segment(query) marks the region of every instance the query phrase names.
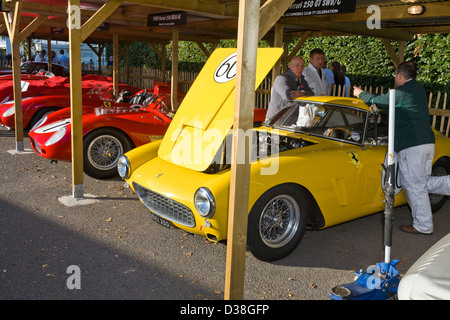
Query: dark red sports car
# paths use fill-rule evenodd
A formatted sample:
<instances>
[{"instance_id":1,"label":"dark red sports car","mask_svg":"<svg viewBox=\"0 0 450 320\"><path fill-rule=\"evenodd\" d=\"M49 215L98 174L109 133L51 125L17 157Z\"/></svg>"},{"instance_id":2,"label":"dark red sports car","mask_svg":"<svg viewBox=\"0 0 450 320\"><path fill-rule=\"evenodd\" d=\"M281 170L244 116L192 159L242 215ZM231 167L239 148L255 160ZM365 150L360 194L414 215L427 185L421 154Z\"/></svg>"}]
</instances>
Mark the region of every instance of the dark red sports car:
<instances>
[{"instance_id":1,"label":"dark red sports car","mask_svg":"<svg viewBox=\"0 0 450 320\"><path fill-rule=\"evenodd\" d=\"M21 74L30 74L45 73L48 69L48 63L46 62L27 61L21 64ZM53 75L57 76L68 77L69 75L69 68L62 65L53 63L52 66L52 71ZM8 75L12 75L12 69L5 69L0 71L0 76Z\"/></svg>"}]
</instances>

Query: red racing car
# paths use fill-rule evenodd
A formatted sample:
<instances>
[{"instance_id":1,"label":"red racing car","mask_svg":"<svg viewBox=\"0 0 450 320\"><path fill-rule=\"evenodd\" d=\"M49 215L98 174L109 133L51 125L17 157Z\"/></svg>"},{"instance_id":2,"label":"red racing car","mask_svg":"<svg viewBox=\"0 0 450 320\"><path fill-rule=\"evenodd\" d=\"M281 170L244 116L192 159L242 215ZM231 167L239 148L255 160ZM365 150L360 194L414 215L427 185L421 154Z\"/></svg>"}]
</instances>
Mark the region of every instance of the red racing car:
<instances>
[{"instance_id":1,"label":"red racing car","mask_svg":"<svg viewBox=\"0 0 450 320\"><path fill-rule=\"evenodd\" d=\"M118 104L113 107L83 107L83 146L84 172L93 177L99 179L111 178L117 175L117 162L121 155L134 148L163 137L174 115L165 104L170 100L170 94L161 94L159 87L156 84L152 93L142 91L127 103ZM55 112L42 119L29 133L30 140L34 152L40 156L54 160L71 161L71 130L70 107ZM255 124L265 120L266 109L255 109L254 116ZM184 97L184 93L179 94L179 101ZM137 100L141 105L134 104Z\"/></svg>"},{"instance_id":2,"label":"red racing car","mask_svg":"<svg viewBox=\"0 0 450 320\"><path fill-rule=\"evenodd\" d=\"M70 106L70 80L67 78L56 77L43 81L37 81L30 84L25 81L21 81L24 88L22 94L23 127L27 129L31 128L46 114ZM104 100L114 101L112 93L112 79L100 76L90 75L82 78L83 105L89 105L97 107L102 104ZM15 128L15 110L12 92L0 106L0 124L10 128ZM125 84L119 84L119 91L127 90L132 94L138 93L139 89ZM0 93L12 90L12 86L4 88L0 83Z\"/></svg>"},{"instance_id":3,"label":"red racing car","mask_svg":"<svg viewBox=\"0 0 450 320\"><path fill-rule=\"evenodd\" d=\"M31 97L39 95L52 95L64 93L69 94L70 92L70 77L52 77L36 75L21 75L22 98ZM107 77L95 75L86 75L82 77L82 92L85 93L91 90L93 87L101 85L106 89L113 86L113 80L111 77ZM12 76L0 77L0 104L10 101L14 99L13 92L13 83Z\"/></svg>"},{"instance_id":4,"label":"red racing car","mask_svg":"<svg viewBox=\"0 0 450 320\"><path fill-rule=\"evenodd\" d=\"M48 62L27 61L22 63L20 67L21 70L21 74L33 74L42 73L48 71ZM69 77L69 68L59 64L52 63L52 73L56 76ZM12 75L12 69L7 69L3 70L0 70L0 76L7 75Z\"/></svg>"},{"instance_id":5,"label":"red racing car","mask_svg":"<svg viewBox=\"0 0 450 320\"><path fill-rule=\"evenodd\" d=\"M24 128L29 130L44 116L55 111L65 108L70 107L70 95L66 90L56 89L55 91L47 90L32 97L26 97L22 99L23 125ZM112 92L112 87L108 87L106 91L102 85L97 85L88 92L82 94L82 100L83 106L90 106L97 107L103 104L114 104L115 102L114 96ZM0 105L0 124L1 124L9 128L15 128L15 108L13 100ZM123 84L120 84L119 87L122 91L125 90L131 94L137 93L140 89Z\"/></svg>"},{"instance_id":6,"label":"red racing car","mask_svg":"<svg viewBox=\"0 0 450 320\"><path fill-rule=\"evenodd\" d=\"M130 101L118 102L113 106L103 106L97 107L89 106L83 107L83 142L84 170L88 175L100 179L110 178L117 175L116 165L119 156L135 147L163 137L174 114L167 107L165 102L169 101L169 95L159 95L159 89L156 85L153 92L144 90L135 95ZM42 119L29 133L32 149L40 156L54 160L71 161L71 130L70 107L55 112Z\"/></svg>"}]
</instances>

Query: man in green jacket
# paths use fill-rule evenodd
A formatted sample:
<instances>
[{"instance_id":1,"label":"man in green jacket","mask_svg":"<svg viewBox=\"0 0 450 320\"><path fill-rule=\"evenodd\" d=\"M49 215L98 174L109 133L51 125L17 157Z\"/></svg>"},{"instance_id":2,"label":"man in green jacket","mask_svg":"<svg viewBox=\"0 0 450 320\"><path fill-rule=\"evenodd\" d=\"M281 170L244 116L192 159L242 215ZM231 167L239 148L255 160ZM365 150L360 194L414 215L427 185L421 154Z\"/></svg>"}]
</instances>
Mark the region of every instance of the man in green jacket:
<instances>
[{"instance_id":1,"label":"man in green jacket","mask_svg":"<svg viewBox=\"0 0 450 320\"><path fill-rule=\"evenodd\" d=\"M413 62L403 62L397 68L395 78L396 87L395 92L395 134L394 149L397 154L399 174L405 196L411 208L413 220L412 225L400 226L401 231L416 234L431 234L433 230L432 212L428 193L434 193L450 195L450 176L438 177L431 177L432 163L434 157L435 137L430 124L426 93L424 89L416 80L417 68ZM387 111L389 110L389 93L382 95L372 95L355 86L353 94L369 105L374 104L377 108Z\"/></svg>"}]
</instances>

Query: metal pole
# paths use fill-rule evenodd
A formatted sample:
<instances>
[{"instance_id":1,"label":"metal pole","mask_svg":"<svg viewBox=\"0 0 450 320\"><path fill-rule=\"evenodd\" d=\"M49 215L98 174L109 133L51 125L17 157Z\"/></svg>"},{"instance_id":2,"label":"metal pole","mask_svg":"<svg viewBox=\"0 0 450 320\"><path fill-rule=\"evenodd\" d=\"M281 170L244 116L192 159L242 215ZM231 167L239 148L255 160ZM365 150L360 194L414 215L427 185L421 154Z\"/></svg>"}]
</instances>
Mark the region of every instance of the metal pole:
<instances>
[{"instance_id":1,"label":"metal pole","mask_svg":"<svg viewBox=\"0 0 450 320\"><path fill-rule=\"evenodd\" d=\"M394 137L395 131L395 89L391 89L389 97L389 128L388 135L389 139L388 144L388 166L386 170L386 178L385 185L386 183L385 210L385 224L384 233L385 255L385 262L390 264L390 259L392 243L392 226L394 205L395 187L395 180L396 176L395 169Z\"/></svg>"}]
</instances>

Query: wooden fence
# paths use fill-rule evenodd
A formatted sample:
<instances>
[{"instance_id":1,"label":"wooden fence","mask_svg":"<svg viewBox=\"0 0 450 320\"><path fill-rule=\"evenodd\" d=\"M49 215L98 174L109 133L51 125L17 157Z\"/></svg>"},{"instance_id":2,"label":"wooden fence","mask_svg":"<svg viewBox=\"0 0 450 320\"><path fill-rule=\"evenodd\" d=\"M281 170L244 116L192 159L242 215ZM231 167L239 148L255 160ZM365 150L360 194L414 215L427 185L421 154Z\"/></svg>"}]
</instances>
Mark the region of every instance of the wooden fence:
<instances>
[{"instance_id":1,"label":"wooden fence","mask_svg":"<svg viewBox=\"0 0 450 320\"><path fill-rule=\"evenodd\" d=\"M430 120L431 126L440 132L447 137L449 137L450 131L450 109L446 109L448 100L447 98L448 96L447 92L442 93L441 90L437 92L428 92L428 107L430 116ZM377 94L383 94L384 88L382 87L378 87L372 88L371 86L367 87L362 88L367 92Z\"/></svg>"},{"instance_id":2,"label":"wooden fence","mask_svg":"<svg viewBox=\"0 0 450 320\"><path fill-rule=\"evenodd\" d=\"M169 69L164 76L160 70L154 69L147 69L135 67L119 67L119 82L126 83L141 89L148 88L153 88L153 81L165 81L169 82L171 78L171 74ZM429 92L429 100L428 105L430 116L430 122L432 127L438 130L447 137L450 135L450 109L446 109L448 98L447 92ZM271 88L271 77L270 75L263 80L256 92L255 107L260 108L267 108L270 100ZM179 76L178 80L180 90L187 92L199 73L187 72L179 72ZM112 76L112 66L103 66L100 73L98 69L86 64L82 66L83 73L100 74L107 76ZM349 86L346 93L345 88L335 87L329 88L332 95L339 96L351 95L351 89ZM382 87L378 87L366 86L362 88L370 93L381 94L386 90ZM0 60L0 68L8 68L10 63L10 60Z\"/></svg>"}]
</instances>

